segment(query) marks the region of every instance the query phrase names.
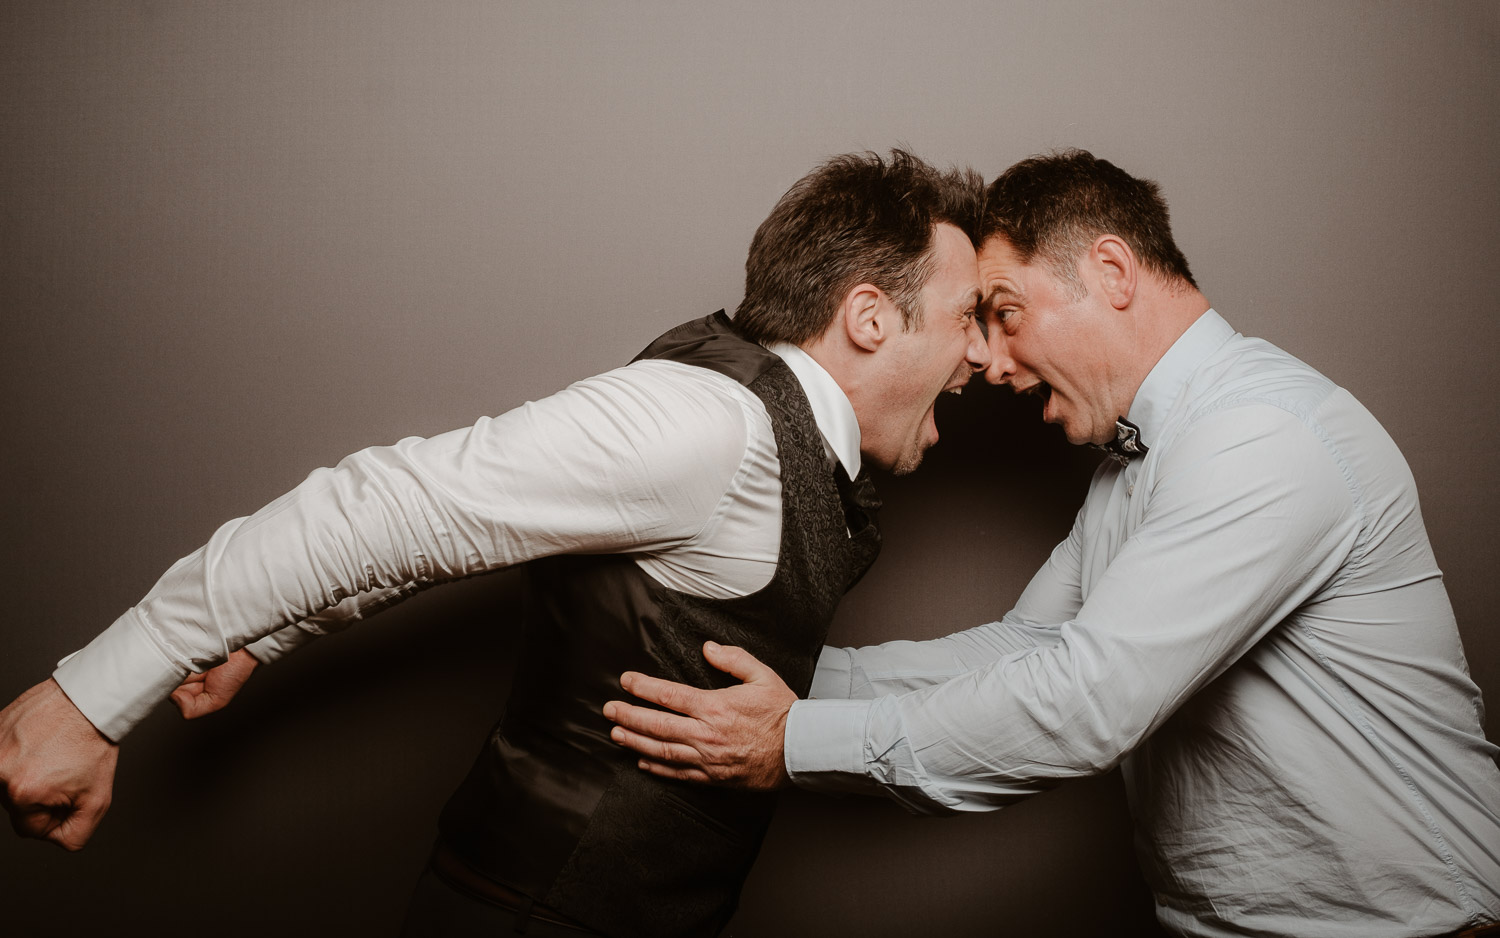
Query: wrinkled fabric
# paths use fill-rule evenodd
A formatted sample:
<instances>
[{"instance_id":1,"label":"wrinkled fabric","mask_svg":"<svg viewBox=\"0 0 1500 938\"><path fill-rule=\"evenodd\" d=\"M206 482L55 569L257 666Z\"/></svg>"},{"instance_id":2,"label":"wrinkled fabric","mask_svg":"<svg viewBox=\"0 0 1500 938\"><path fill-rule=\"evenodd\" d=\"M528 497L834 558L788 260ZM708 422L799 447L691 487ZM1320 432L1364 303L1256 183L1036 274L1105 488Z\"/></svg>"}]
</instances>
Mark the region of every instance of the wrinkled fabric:
<instances>
[{"instance_id":1,"label":"wrinkled fabric","mask_svg":"<svg viewBox=\"0 0 1500 938\"><path fill-rule=\"evenodd\" d=\"M1500 916L1500 775L1483 732L1480 693L1468 674L1454 618L1421 518L1414 481L1393 441L1353 397L1301 362L1263 341L1244 338L1211 309L1176 342L1141 385L1128 415L1151 452L1126 466L1103 462L1071 531L1003 620L937 640L824 651L812 694L839 699L799 701L788 718L786 762L795 783L814 789L882 792L917 812L944 813L994 809L1064 779L1123 766L1144 874L1156 894L1159 918L1173 933L1196 936L1267 935L1332 938L1431 935Z\"/></svg>"},{"instance_id":2,"label":"wrinkled fabric","mask_svg":"<svg viewBox=\"0 0 1500 938\"><path fill-rule=\"evenodd\" d=\"M781 492L772 426L761 402L737 381L705 369L668 361L642 361L579 382L558 393L461 430L361 451L311 474L300 486L250 516L227 522L205 546L174 564L140 602L53 673L64 692L104 735L118 741L191 672L209 669L241 646L267 662L320 635L341 629L433 585L560 553L626 553L657 582L690 595L718 598L746 595L766 585L774 573L780 534ZM828 453L858 460L859 433L852 409L833 379L799 348L776 346L804 387Z\"/></svg>"}]
</instances>

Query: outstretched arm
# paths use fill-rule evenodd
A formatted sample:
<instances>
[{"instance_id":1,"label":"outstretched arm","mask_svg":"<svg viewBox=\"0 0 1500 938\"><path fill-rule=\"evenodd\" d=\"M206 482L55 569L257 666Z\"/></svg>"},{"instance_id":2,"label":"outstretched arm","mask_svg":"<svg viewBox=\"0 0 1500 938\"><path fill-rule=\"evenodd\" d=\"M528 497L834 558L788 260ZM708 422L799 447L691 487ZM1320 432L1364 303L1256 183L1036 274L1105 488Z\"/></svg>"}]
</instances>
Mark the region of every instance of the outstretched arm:
<instances>
[{"instance_id":1,"label":"outstretched arm","mask_svg":"<svg viewBox=\"0 0 1500 938\"><path fill-rule=\"evenodd\" d=\"M0 713L0 799L17 834L50 841L72 851L84 847L110 806L118 746L103 736L71 702L54 680L48 680L26 691Z\"/></svg>"},{"instance_id":2,"label":"outstretched arm","mask_svg":"<svg viewBox=\"0 0 1500 938\"><path fill-rule=\"evenodd\" d=\"M141 602L54 673L55 680L104 735L117 741L188 676L223 663L230 652L352 597L375 591L402 593L565 551L596 553L659 550L685 542L703 528L747 451L739 398L684 381L641 363L578 383L567 390L462 430L361 451L331 469L316 470L298 487L251 516L225 524L205 546L172 566Z\"/></svg>"},{"instance_id":3,"label":"outstretched arm","mask_svg":"<svg viewBox=\"0 0 1500 938\"><path fill-rule=\"evenodd\" d=\"M251 641L332 607L347 597L375 594L377 604L417 588L568 550L595 553L662 550L694 541L750 455L747 439L758 402L738 383L708 371L647 362L581 382L568 390L461 431L364 451L332 469L319 470L298 488L250 517L225 525L206 546L173 566L146 597L85 649L60 663L53 680L16 700L0 725L0 791L20 833L50 838L73 849L83 846L108 804L118 740L169 694L188 717L222 707L254 666L239 650ZM189 672L211 672L183 686Z\"/></svg>"}]
</instances>

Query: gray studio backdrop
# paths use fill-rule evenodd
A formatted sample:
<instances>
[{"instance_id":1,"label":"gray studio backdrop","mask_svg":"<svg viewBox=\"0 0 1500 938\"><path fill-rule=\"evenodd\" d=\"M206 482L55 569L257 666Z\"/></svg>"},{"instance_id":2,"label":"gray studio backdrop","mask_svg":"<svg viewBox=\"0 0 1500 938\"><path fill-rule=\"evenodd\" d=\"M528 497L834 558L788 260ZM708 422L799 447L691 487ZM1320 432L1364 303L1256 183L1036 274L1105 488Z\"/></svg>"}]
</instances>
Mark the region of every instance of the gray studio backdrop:
<instances>
[{"instance_id":1,"label":"gray studio backdrop","mask_svg":"<svg viewBox=\"0 0 1500 938\"><path fill-rule=\"evenodd\" d=\"M665 327L738 302L743 254L757 223L789 183L831 153L904 144L937 163L970 163L987 175L1046 148L1081 145L1164 184L1182 246L1211 301L1241 330L1280 343L1352 390L1389 428L1411 462L1477 680L1500 701L1500 643L1491 620L1496 549L1496 244L1500 242L1498 12L1495 3L604 3L7 3L0 6L0 278L5 604L0 634L0 695L9 700L104 627L225 519L249 512L353 449L465 425L625 361ZM15 935L157 935L189 928L230 936L390 935L425 856L438 811L503 700L524 590L512 572L440 589L258 675L229 712L189 725L163 706L123 746L115 804L95 842L79 855L0 837L0 932ZM730 932L735 936L1155 934L1117 776L1078 781L998 814L922 820L878 800L787 795ZM937 635L999 616L1067 528L1094 461L1004 392L976 389L940 411L943 441L917 476L885 482L887 551L834 625L840 644Z\"/></svg>"}]
</instances>

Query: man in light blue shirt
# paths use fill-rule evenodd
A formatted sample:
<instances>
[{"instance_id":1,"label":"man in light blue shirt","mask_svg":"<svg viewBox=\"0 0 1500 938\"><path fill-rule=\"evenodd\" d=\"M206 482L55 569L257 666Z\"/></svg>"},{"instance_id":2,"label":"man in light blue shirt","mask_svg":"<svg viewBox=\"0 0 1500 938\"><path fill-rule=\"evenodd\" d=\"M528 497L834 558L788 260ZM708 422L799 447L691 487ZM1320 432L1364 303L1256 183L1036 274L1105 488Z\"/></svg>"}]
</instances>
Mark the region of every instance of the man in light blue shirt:
<instances>
[{"instance_id":1,"label":"man in light blue shirt","mask_svg":"<svg viewBox=\"0 0 1500 938\"><path fill-rule=\"evenodd\" d=\"M1107 448L1073 528L1003 620L929 642L824 651L810 700L797 701L743 651L708 647L709 660L747 681L724 691L697 691L631 673L625 689L686 714L683 718L612 702L616 739L643 753L643 767L668 776L767 788L791 782L814 790L881 792L919 813L992 810L1063 779L1123 767L1142 859L1163 925L1174 934L1368 938L1448 935L1500 919L1500 773L1419 509L1413 478L1395 444L1361 404L1318 372L1268 343L1239 335L1208 303L1171 238L1166 207L1154 186L1084 152L1074 151L1018 163L991 185L980 271L992 359L987 379L1042 398L1044 420L1061 425L1070 442Z\"/></svg>"}]
</instances>

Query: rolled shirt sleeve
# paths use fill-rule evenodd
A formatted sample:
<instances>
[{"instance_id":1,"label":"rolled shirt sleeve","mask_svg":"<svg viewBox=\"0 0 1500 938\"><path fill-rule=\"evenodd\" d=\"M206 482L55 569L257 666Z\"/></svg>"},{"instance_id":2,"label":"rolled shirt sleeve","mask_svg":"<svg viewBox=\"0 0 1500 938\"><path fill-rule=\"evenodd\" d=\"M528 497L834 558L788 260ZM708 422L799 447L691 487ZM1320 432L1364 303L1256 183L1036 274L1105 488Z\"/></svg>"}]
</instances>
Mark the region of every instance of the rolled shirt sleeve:
<instances>
[{"instance_id":1,"label":"rolled shirt sleeve","mask_svg":"<svg viewBox=\"0 0 1500 938\"><path fill-rule=\"evenodd\" d=\"M848 688L857 691L862 668L872 684L911 685L859 701L812 700L795 703L787 723L786 765L794 783L817 790L885 792L915 812L938 813L998 808L1060 779L1101 772L1113 766L1176 710L1300 605L1328 587L1356 542L1359 526L1348 476L1324 440L1294 415L1270 405L1246 404L1209 413L1162 458L1149 485L1133 483L1132 499L1144 499L1143 514L1086 594L1077 534L1096 502L1092 495L1068 540L1060 545L1007 620L934 641L847 651ZM1096 475L1095 485L1126 487L1118 472ZM943 679L939 664L945 660L971 669ZM1068 618L1048 626L1044 616L1072 612Z\"/></svg>"}]
</instances>

